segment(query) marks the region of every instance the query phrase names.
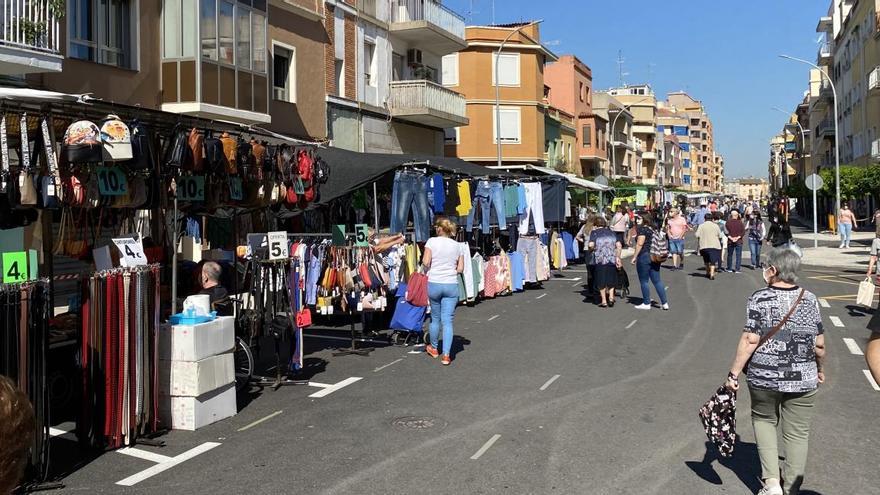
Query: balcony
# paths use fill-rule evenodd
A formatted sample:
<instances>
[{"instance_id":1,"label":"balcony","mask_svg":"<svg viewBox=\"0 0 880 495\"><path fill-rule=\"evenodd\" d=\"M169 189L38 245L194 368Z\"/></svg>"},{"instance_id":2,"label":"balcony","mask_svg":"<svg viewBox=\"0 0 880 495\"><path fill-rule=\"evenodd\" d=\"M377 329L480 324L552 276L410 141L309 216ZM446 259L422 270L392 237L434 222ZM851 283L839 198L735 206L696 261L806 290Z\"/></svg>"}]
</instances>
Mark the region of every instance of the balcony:
<instances>
[{"instance_id":1,"label":"balcony","mask_svg":"<svg viewBox=\"0 0 880 495\"><path fill-rule=\"evenodd\" d=\"M468 125L469 121L466 115L466 100L462 95L430 81L424 80L413 80L411 81L395 81L390 83L389 106L392 116L408 121L437 128L448 128Z\"/></svg>"},{"instance_id":2,"label":"balcony","mask_svg":"<svg viewBox=\"0 0 880 495\"><path fill-rule=\"evenodd\" d=\"M651 150L652 151L643 151L642 156L643 160L657 160L657 155L655 151Z\"/></svg>"},{"instance_id":3,"label":"balcony","mask_svg":"<svg viewBox=\"0 0 880 495\"><path fill-rule=\"evenodd\" d=\"M880 66L873 69L869 74L868 81L868 93L880 93L880 75Z\"/></svg>"},{"instance_id":4,"label":"balcony","mask_svg":"<svg viewBox=\"0 0 880 495\"><path fill-rule=\"evenodd\" d=\"M830 64L833 50L833 46L832 42L824 42L819 45L817 56L818 65L825 65Z\"/></svg>"},{"instance_id":5,"label":"balcony","mask_svg":"<svg viewBox=\"0 0 880 495\"><path fill-rule=\"evenodd\" d=\"M64 13L57 11L56 3L49 0L2 0L0 15L0 75L15 75L45 72L61 72L63 58L60 52L60 20Z\"/></svg>"},{"instance_id":6,"label":"balcony","mask_svg":"<svg viewBox=\"0 0 880 495\"><path fill-rule=\"evenodd\" d=\"M874 140L871 144L871 155L872 159L876 160L880 160L880 139L876 139L878 140Z\"/></svg>"},{"instance_id":7,"label":"balcony","mask_svg":"<svg viewBox=\"0 0 880 495\"><path fill-rule=\"evenodd\" d=\"M825 119L818 124L816 128L816 133L819 138L823 138L834 139L835 134L834 123L832 119Z\"/></svg>"},{"instance_id":8,"label":"balcony","mask_svg":"<svg viewBox=\"0 0 880 495\"><path fill-rule=\"evenodd\" d=\"M391 34L405 42L411 47L427 50L440 55L457 52L467 47L465 39L465 22L462 17L445 7L435 0L391 0L391 23L389 27Z\"/></svg>"}]
</instances>

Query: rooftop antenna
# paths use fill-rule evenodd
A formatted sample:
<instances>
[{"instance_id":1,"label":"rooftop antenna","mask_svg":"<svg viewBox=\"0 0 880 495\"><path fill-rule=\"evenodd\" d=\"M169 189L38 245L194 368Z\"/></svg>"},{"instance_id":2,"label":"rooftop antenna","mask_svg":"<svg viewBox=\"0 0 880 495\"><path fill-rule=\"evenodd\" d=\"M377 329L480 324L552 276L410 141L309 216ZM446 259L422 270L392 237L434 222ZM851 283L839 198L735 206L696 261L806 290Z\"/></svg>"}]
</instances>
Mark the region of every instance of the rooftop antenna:
<instances>
[{"instance_id":1,"label":"rooftop antenna","mask_svg":"<svg viewBox=\"0 0 880 495\"><path fill-rule=\"evenodd\" d=\"M630 74L623 71L624 61L625 61L622 56L622 51L619 49L617 62L618 66L619 78L619 87L625 87L624 77Z\"/></svg>"},{"instance_id":2,"label":"rooftop antenna","mask_svg":"<svg viewBox=\"0 0 880 495\"><path fill-rule=\"evenodd\" d=\"M492 18L492 24L494 25L496 24L495 13L495 0L491 0Z\"/></svg>"}]
</instances>

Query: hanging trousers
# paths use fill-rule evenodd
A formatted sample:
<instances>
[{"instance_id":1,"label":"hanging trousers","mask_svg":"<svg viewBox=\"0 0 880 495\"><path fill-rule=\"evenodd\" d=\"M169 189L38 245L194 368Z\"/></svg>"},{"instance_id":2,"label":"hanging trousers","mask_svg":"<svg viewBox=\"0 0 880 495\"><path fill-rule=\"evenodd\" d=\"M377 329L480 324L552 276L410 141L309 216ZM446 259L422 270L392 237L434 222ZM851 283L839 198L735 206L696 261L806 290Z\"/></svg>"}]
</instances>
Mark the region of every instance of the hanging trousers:
<instances>
[{"instance_id":1,"label":"hanging trousers","mask_svg":"<svg viewBox=\"0 0 880 495\"><path fill-rule=\"evenodd\" d=\"M406 229L410 211L412 212L416 242L426 242L430 235L430 226L429 209L425 175L420 173L409 171L397 171L395 175L392 194L391 223L391 233L403 233Z\"/></svg>"},{"instance_id":2,"label":"hanging trousers","mask_svg":"<svg viewBox=\"0 0 880 495\"><path fill-rule=\"evenodd\" d=\"M545 233L543 208L543 198L542 187L540 183L525 183L524 187L526 206L525 210L520 217L519 231L522 236L528 234L530 219L534 222L536 235Z\"/></svg>"}]
</instances>

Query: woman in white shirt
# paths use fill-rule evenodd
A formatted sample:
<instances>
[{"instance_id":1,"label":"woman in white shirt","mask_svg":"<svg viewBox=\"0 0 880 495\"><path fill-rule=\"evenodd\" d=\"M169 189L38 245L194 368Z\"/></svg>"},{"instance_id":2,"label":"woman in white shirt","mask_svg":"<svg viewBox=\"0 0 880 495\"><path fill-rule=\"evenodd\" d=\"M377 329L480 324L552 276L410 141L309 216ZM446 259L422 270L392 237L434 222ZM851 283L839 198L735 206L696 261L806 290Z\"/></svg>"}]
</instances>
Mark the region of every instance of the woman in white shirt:
<instances>
[{"instance_id":1,"label":"woman in white shirt","mask_svg":"<svg viewBox=\"0 0 880 495\"><path fill-rule=\"evenodd\" d=\"M459 295L458 276L464 270L464 258L461 254L459 245L454 239L457 229L456 224L445 217L438 217L434 224L436 236L429 239L425 246L422 265L427 269L428 283L428 295L431 307L430 342L426 347L426 353L435 358L440 355L438 348L441 323L443 328L443 349L441 363L448 366L451 362L451 351L453 339L453 318Z\"/></svg>"}]
</instances>

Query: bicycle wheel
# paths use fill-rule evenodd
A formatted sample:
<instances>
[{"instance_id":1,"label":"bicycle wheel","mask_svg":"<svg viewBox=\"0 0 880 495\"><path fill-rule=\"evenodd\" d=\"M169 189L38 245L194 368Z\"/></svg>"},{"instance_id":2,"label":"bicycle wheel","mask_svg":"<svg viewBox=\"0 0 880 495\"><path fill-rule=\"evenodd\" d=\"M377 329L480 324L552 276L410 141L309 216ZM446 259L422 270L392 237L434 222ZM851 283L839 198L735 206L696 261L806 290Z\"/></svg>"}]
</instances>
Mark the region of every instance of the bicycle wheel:
<instances>
[{"instance_id":1,"label":"bicycle wheel","mask_svg":"<svg viewBox=\"0 0 880 495\"><path fill-rule=\"evenodd\" d=\"M251 379L254 367L254 361L252 353L249 347L242 338L236 336L236 344L234 352L234 360L236 387L236 391L241 391L247 386Z\"/></svg>"}]
</instances>

